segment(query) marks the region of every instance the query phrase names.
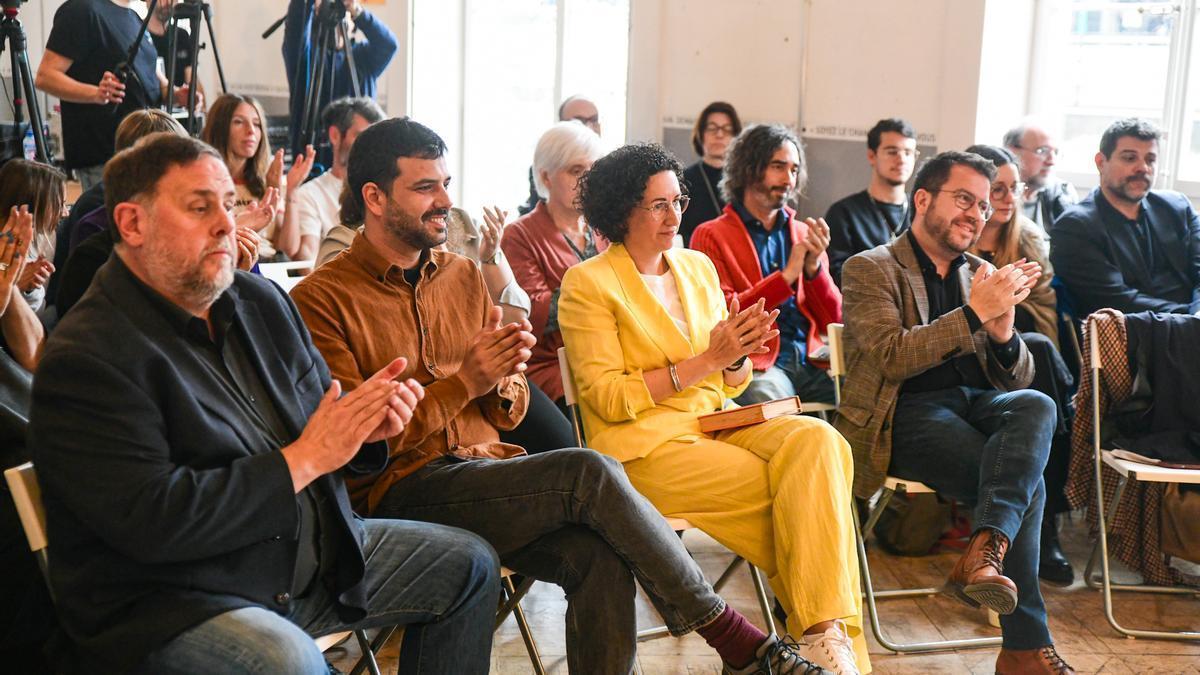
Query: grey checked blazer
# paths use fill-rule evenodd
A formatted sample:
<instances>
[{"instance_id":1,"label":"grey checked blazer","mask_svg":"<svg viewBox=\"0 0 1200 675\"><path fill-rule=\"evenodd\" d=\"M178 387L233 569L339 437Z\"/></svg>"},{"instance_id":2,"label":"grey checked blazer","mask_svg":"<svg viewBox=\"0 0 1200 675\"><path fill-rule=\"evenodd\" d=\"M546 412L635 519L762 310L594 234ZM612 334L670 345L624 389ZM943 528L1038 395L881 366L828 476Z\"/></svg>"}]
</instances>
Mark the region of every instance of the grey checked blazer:
<instances>
[{"instance_id":1,"label":"grey checked blazer","mask_svg":"<svg viewBox=\"0 0 1200 675\"><path fill-rule=\"evenodd\" d=\"M999 367L984 329L971 334L964 310L955 308L929 323L926 287L909 237L903 234L891 242L851 257L843 267L842 280L846 373L842 399L835 426L850 441L855 457L854 494L867 499L882 485L889 465L892 445L890 430L901 385L908 379L961 354L975 352L991 384L1004 392L1024 388L1033 380L1034 362L1022 341L1019 356L1011 370ZM983 260L967 253L967 264L957 269L965 300L969 296L972 276Z\"/></svg>"}]
</instances>

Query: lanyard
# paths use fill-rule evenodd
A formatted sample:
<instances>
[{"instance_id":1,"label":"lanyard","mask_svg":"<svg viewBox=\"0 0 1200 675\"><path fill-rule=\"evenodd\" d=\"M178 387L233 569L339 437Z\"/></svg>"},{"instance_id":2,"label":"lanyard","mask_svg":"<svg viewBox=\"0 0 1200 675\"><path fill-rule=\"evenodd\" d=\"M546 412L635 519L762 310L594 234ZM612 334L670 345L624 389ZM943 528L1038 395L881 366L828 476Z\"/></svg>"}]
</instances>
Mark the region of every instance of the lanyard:
<instances>
[{"instance_id":1,"label":"lanyard","mask_svg":"<svg viewBox=\"0 0 1200 675\"><path fill-rule=\"evenodd\" d=\"M906 198L903 203L900 217L897 223L893 225L888 218L883 208L877 200L869 194L867 195L870 200L881 220L883 225L895 235L897 235L903 230L908 210L908 201Z\"/></svg>"}]
</instances>

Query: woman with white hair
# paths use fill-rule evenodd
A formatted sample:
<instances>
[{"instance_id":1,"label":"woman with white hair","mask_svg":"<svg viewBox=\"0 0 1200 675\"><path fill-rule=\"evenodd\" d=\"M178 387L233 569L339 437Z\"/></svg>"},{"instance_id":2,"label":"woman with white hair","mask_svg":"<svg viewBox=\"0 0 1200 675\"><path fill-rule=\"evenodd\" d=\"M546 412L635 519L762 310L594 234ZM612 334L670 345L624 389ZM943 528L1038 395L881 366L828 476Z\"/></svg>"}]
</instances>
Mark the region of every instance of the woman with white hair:
<instances>
[{"instance_id":1,"label":"woman with white hair","mask_svg":"<svg viewBox=\"0 0 1200 675\"><path fill-rule=\"evenodd\" d=\"M557 319L557 307L560 283L567 269L607 248L607 241L597 240L577 207L578 180L604 152L600 138L591 130L576 120L556 123L540 137L535 150L533 164L535 186L540 199L533 211L517 220L505 229L501 245L504 254L509 261L517 281L530 297L531 305L529 319L538 342L528 363L527 377L554 401L561 402L563 395L556 350L563 346Z\"/></svg>"}]
</instances>

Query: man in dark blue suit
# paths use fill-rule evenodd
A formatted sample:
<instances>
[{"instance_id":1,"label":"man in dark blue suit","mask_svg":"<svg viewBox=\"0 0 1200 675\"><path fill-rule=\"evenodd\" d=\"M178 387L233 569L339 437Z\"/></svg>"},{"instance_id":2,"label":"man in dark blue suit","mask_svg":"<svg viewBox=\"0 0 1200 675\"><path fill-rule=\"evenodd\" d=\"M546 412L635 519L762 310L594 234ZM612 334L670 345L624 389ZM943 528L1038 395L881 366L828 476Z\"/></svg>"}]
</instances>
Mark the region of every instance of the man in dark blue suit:
<instances>
[{"instance_id":1,"label":"man in dark blue suit","mask_svg":"<svg viewBox=\"0 0 1200 675\"><path fill-rule=\"evenodd\" d=\"M1128 313L1150 310L1165 313L1195 313L1200 310L1200 219L1185 196L1176 192L1151 190L1156 169L1160 132L1149 122L1135 117L1115 121L1104 133L1095 159L1100 175L1100 186L1074 207L1069 208L1054 224L1050 255L1054 268L1073 298L1080 317L1102 308L1112 308Z\"/></svg>"},{"instance_id":2,"label":"man in dark blue suit","mask_svg":"<svg viewBox=\"0 0 1200 675\"><path fill-rule=\"evenodd\" d=\"M35 378L30 437L48 520L50 579L59 616L75 659L61 669L111 673L328 673L311 635L406 623L401 672L486 673L498 590L498 564L492 547L468 532L442 526L394 520L361 521L352 514L341 474L379 471L387 461L383 440L402 431L424 391L415 381L395 382L406 361L397 359L343 397L290 300L277 286L257 276L235 270L234 184L218 152L198 140L156 133L109 161L105 174L106 204L116 240L115 252L50 340Z\"/></svg>"}]
</instances>

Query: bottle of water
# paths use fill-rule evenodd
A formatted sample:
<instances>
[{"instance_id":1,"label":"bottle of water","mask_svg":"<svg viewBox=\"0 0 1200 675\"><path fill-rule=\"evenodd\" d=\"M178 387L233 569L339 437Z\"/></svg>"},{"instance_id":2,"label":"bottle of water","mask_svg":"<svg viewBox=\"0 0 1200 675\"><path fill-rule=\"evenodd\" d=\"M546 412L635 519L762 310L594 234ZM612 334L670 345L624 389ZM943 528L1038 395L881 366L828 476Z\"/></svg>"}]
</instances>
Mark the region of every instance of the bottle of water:
<instances>
[{"instance_id":1,"label":"bottle of water","mask_svg":"<svg viewBox=\"0 0 1200 675\"><path fill-rule=\"evenodd\" d=\"M23 142L23 150L25 159L32 161L37 160L37 148L32 125L29 125L25 134Z\"/></svg>"}]
</instances>

